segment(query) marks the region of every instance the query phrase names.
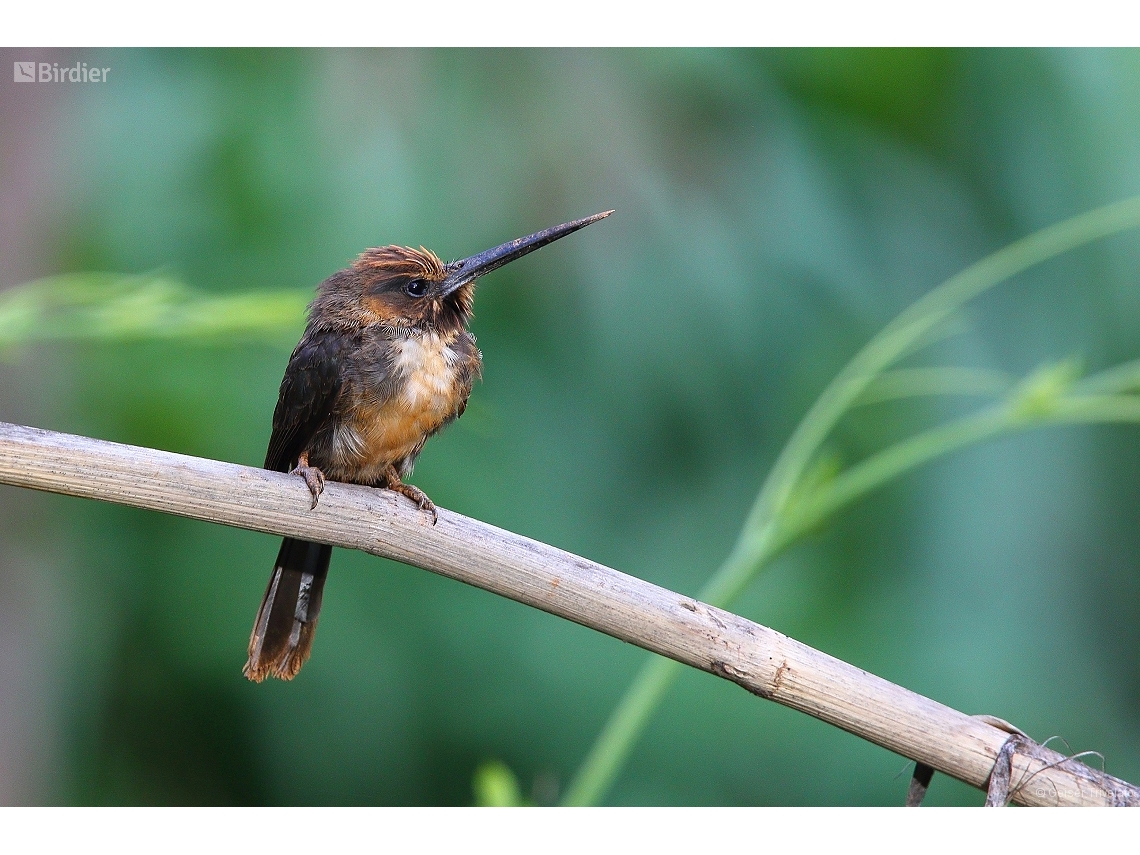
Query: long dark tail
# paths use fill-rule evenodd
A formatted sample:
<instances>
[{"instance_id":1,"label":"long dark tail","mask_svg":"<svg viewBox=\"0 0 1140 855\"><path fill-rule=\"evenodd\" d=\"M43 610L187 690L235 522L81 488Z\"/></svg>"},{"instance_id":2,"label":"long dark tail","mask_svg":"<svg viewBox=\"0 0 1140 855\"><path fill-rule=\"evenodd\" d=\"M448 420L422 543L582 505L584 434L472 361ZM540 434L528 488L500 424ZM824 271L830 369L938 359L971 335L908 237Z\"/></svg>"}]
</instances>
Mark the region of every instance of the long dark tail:
<instances>
[{"instance_id":1,"label":"long dark tail","mask_svg":"<svg viewBox=\"0 0 1140 855\"><path fill-rule=\"evenodd\" d=\"M249 656L243 672L251 681L259 682L269 675L288 681L295 676L310 654L331 554L331 546L286 537L283 542L251 635L248 652Z\"/></svg>"}]
</instances>

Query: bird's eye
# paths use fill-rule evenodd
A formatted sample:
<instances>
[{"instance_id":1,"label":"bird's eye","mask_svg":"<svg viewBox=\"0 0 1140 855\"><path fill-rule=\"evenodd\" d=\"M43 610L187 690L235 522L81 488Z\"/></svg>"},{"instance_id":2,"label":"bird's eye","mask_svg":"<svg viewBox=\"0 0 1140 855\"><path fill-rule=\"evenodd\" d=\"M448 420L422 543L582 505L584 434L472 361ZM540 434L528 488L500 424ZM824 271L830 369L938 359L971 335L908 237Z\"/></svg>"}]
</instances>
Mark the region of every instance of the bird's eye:
<instances>
[{"instance_id":1,"label":"bird's eye","mask_svg":"<svg viewBox=\"0 0 1140 855\"><path fill-rule=\"evenodd\" d=\"M428 284L423 280L416 279L409 282L404 287L405 293L409 296L418 298L424 296L428 289Z\"/></svg>"}]
</instances>

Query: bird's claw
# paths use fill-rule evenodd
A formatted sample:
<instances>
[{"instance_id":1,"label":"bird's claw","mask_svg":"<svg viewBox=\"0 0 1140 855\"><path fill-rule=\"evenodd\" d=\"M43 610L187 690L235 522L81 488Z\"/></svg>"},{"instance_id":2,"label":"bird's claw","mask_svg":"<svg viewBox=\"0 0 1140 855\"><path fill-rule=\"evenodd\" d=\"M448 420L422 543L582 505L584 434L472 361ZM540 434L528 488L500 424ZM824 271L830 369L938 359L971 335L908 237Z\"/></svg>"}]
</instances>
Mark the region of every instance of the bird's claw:
<instances>
[{"instance_id":1,"label":"bird's claw","mask_svg":"<svg viewBox=\"0 0 1140 855\"><path fill-rule=\"evenodd\" d=\"M438 521L438 515L436 507L427 495L421 490L413 485L408 484L398 483L390 487L390 488L406 497L416 504L418 509L431 512L432 518L432 526L436 525Z\"/></svg>"},{"instance_id":2,"label":"bird's claw","mask_svg":"<svg viewBox=\"0 0 1140 855\"><path fill-rule=\"evenodd\" d=\"M317 505L319 497L323 491L325 483L325 477L323 472L318 468L302 464L294 468L289 474L302 476L312 496L311 510L315 509Z\"/></svg>"},{"instance_id":3,"label":"bird's claw","mask_svg":"<svg viewBox=\"0 0 1140 855\"><path fill-rule=\"evenodd\" d=\"M423 492L413 487L419 495L417 497L409 496L416 504L421 511L427 511L431 513L432 517L432 526L436 525L438 521L438 514L435 504Z\"/></svg>"}]
</instances>

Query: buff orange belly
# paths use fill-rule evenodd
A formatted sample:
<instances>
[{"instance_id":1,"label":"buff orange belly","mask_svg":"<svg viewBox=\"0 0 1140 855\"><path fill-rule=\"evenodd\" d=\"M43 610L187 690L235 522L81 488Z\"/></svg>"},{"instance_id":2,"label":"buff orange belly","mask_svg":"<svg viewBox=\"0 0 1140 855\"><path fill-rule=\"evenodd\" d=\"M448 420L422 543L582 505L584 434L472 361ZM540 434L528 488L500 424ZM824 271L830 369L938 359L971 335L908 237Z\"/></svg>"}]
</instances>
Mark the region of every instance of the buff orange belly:
<instances>
[{"instance_id":1,"label":"buff orange belly","mask_svg":"<svg viewBox=\"0 0 1140 855\"><path fill-rule=\"evenodd\" d=\"M415 453L427 437L441 426L454 412L454 407L440 406L411 410L397 400L377 409L370 414L363 414L367 420L357 420L358 430L362 437L364 449L361 465L368 468L385 466Z\"/></svg>"},{"instance_id":2,"label":"buff orange belly","mask_svg":"<svg viewBox=\"0 0 1140 855\"><path fill-rule=\"evenodd\" d=\"M425 336L429 341L409 340L397 348L395 367L400 377L394 394L382 401L364 399L352 409L353 419L342 426L334 443L337 448L337 468L353 474L352 480L367 483L376 480L387 466L414 457L429 436L457 414L468 389L458 381L454 355L446 344Z\"/></svg>"}]
</instances>

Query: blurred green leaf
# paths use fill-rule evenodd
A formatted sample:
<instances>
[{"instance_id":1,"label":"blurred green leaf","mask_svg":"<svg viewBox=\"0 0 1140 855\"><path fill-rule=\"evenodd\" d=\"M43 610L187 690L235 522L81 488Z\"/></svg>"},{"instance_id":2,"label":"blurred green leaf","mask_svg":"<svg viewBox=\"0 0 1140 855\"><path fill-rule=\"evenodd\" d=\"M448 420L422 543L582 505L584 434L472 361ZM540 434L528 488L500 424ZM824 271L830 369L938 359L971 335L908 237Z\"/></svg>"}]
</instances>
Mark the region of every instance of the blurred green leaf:
<instances>
[{"instance_id":1,"label":"blurred green leaf","mask_svg":"<svg viewBox=\"0 0 1140 855\"><path fill-rule=\"evenodd\" d=\"M498 760L490 760L482 764L476 769L472 783L475 799L475 805L482 807L515 807L524 805L517 778L506 764Z\"/></svg>"},{"instance_id":2,"label":"blurred green leaf","mask_svg":"<svg viewBox=\"0 0 1140 855\"><path fill-rule=\"evenodd\" d=\"M875 377L855 403L859 405L877 404L900 399L923 396L990 396L1007 391L1012 381L1004 372L982 369L950 366L897 369L886 371Z\"/></svg>"},{"instance_id":3,"label":"blurred green leaf","mask_svg":"<svg viewBox=\"0 0 1140 855\"><path fill-rule=\"evenodd\" d=\"M1085 378L1079 382L1080 391L1085 393L1106 392L1134 393L1140 391L1140 360L1134 360L1102 371L1094 375Z\"/></svg>"},{"instance_id":4,"label":"blurred green leaf","mask_svg":"<svg viewBox=\"0 0 1140 855\"><path fill-rule=\"evenodd\" d=\"M1014 417L1029 420L1044 418L1056 411L1066 393L1073 388L1083 372L1081 359L1071 358L1053 364L1042 366L1023 380L1014 391L1012 395L1011 407Z\"/></svg>"},{"instance_id":5,"label":"blurred green leaf","mask_svg":"<svg viewBox=\"0 0 1140 855\"><path fill-rule=\"evenodd\" d=\"M134 341L152 339L180 339L222 344L253 340L286 341L299 337L311 291L272 291L217 295L196 291L178 280L164 275L127 276L91 273L56 276L20 285L0 293L0 348L40 341L85 340L92 341Z\"/></svg>"}]
</instances>

